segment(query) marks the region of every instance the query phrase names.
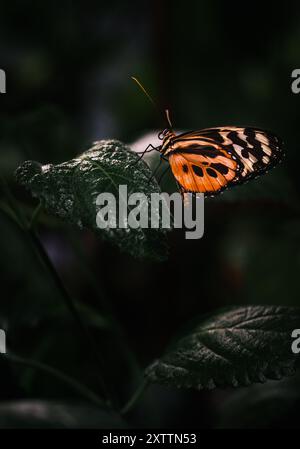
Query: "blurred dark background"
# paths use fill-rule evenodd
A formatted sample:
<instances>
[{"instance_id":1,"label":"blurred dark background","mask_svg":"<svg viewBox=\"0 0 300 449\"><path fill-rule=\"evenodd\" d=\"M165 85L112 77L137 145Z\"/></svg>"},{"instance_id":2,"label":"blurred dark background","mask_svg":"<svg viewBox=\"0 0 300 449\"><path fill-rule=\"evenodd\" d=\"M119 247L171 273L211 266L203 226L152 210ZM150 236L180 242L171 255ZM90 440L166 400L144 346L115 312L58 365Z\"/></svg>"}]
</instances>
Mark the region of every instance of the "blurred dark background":
<instances>
[{"instance_id":1,"label":"blurred dark background","mask_svg":"<svg viewBox=\"0 0 300 449\"><path fill-rule=\"evenodd\" d=\"M37 203L16 184L12 173L27 158L50 164L71 159L96 139L115 138L131 144L148 132L157 132L159 125L156 112L130 79L131 75L138 76L157 100L160 107L170 107L176 129L189 130L220 125L249 125L272 130L285 141L286 157L283 164L258 180L206 202L205 217L205 236L200 240L185 240L182 232L174 230L169 237L170 253L167 262L157 263L135 260L87 231L72 229L45 213L40 216L39 232L43 243L67 288L80 304L105 360L105 376L114 387L120 403L124 403L137 386L142 370L163 352L174 335L193 317L230 304L260 304L299 305L300 232L299 225L299 118L300 96L291 92L291 72L300 66L300 5L284 2L279 6L265 2L231 5L220 0L205 0L180 3L163 0L132 2L79 1L64 0L49 2L27 1L0 1L0 68L7 72L7 94L0 94L0 170L25 212L30 214ZM97 390L96 366L60 299L60 295L24 235L5 214L0 214L0 263L1 279L0 326L7 331L8 348L20 355L41 361L59 369ZM129 425L211 428L222 422L227 426L295 425L295 400L292 405L288 397L299 398L299 386L291 385L294 393L290 396L283 394L280 383L256 387L238 393L231 390L211 392L179 391L157 386L150 387L136 410L129 418ZM0 357L0 397L3 404L23 402L29 404L47 408L54 400L62 405L81 403L81 398L60 381L40 371L14 364ZM276 416L256 413L249 419L249 401L272 389L271 398L277 405ZM243 394L243 413L228 415L225 404L239 394ZM93 411L78 414L76 425L93 425ZM108 323L103 310L108 308L119 323L117 333ZM10 422L0 403L0 416L7 426ZM163 188L173 189L170 177L165 179ZM24 413L17 421L27 425ZM1 206L7 201L1 193Z\"/></svg>"}]
</instances>

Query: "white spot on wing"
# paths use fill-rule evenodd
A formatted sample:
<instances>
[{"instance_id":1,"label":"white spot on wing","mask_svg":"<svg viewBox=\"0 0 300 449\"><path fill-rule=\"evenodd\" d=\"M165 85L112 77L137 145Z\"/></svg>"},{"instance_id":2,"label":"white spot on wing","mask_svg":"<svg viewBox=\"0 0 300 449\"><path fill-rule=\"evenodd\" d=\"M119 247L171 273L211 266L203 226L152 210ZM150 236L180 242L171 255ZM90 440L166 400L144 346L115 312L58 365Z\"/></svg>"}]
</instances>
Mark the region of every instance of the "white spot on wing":
<instances>
[{"instance_id":1,"label":"white spot on wing","mask_svg":"<svg viewBox=\"0 0 300 449\"><path fill-rule=\"evenodd\" d=\"M233 146L238 155L239 155L240 159L244 166L244 168L242 172L242 177L246 176L248 172L253 172L253 164L258 160L253 156L252 156L251 154L249 159L245 159L242 155L242 153L243 147L239 146L241 145L233 144Z\"/></svg>"},{"instance_id":2,"label":"white spot on wing","mask_svg":"<svg viewBox=\"0 0 300 449\"><path fill-rule=\"evenodd\" d=\"M262 160L266 165L270 160L268 156L263 156Z\"/></svg>"},{"instance_id":3,"label":"white spot on wing","mask_svg":"<svg viewBox=\"0 0 300 449\"><path fill-rule=\"evenodd\" d=\"M263 144L262 145L263 151L269 156L271 156L272 151L271 150L267 145Z\"/></svg>"}]
</instances>

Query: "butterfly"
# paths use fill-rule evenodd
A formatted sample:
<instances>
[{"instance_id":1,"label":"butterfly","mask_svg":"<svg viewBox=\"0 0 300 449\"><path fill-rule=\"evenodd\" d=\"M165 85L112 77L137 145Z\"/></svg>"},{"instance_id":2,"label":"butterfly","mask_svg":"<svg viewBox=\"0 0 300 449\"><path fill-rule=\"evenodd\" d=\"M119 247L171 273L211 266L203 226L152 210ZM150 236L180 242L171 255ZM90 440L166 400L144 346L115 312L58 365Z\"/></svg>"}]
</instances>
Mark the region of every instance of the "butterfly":
<instances>
[{"instance_id":1,"label":"butterfly","mask_svg":"<svg viewBox=\"0 0 300 449\"><path fill-rule=\"evenodd\" d=\"M232 186L243 183L264 173L279 163L283 157L283 142L279 137L272 133L258 128L229 126L206 128L199 131L188 132L176 135L173 129L168 109L165 109L167 128L159 134L158 138L164 142L158 147L154 147L151 143L142 154L148 151L156 150L160 152L163 159L167 159L182 194L189 192L196 193L203 193L207 196L213 196ZM157 107L155 102L137 78L132 78L154 106Z\"/></svg>"},{"instance_id":2,"label":"butterfly","mask_svg":"<svg viewBox=\"0 0 300 449\"><path fill-rule=\"evenodd\" d=\"M163 140L162 145L158 148L162 156L168 159L173 174L181 192L203 193L207 196L212 196L221 192L225 189L247 181L264 173L281 161L283 156L283 144L280 138L269 132L257 128L247 127L224 126L224 127L207 128L199 131L188 132L177 135L170 128L166 128L158 137Z\"/></svg>"}]
</instances>

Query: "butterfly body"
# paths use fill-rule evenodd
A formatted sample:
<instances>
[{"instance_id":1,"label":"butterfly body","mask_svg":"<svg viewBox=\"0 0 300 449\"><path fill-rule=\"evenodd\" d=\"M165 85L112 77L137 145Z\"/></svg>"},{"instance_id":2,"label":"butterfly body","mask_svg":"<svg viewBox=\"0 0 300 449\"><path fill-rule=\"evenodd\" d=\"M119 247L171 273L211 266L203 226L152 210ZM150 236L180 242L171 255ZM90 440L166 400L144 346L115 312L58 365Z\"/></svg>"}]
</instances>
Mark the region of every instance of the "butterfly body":
<instances>
[{"instance_id":1,"label":"butterfly body","mask_svg":"<svg viewBox=\"0 0 300 449\"><path fill-rule=\"evenodd\" d=\"M282 160L283 152L283 146L281 140L272 133L255 128L247 128L228 126L225 127L211 128L184 133L177 135L170 129L166 129L162 134L163 142L159 151L168 159L173 173L182 192L195 192L203 193L208 196L217 194L227 188L246 181L267 171Z\"/></svg>"}]
</instances>

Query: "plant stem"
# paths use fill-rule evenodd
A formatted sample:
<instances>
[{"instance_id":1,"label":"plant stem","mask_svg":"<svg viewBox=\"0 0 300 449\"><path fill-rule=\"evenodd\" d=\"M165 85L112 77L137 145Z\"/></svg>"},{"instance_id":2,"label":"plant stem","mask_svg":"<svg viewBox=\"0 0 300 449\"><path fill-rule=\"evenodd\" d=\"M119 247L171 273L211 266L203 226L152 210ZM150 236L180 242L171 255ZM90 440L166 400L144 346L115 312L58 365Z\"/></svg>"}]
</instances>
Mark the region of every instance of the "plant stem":
<instances>
[{"instance_id":1,"label":"plant stem","mask_svg":"<svg viewBox=\"0 0 300 449\"><path fill-rule=\"evenodd\" d=\"M28 224L27 220L23 215L16 202L6 182L2 179L3 188L8 200L10 206L13 211L20 226L29 236L32 243L52 278L57 288L60 292L63 300L67 308L70 312L86 340L90 350L93 354L100 368L100 372L104 372L104 364L98 350L95 342L76 307L75 303L69 294L50 259L42 244L33 228ZM109 407L115 408L115 397L112 391L104 379L105 378L98 373L98 378L102 394L103 394ZM36 217L36 213L34 213L31 223L34 224L34 217ZM35 212L39 212L40 208L39 205Z\"/></svg>"},{"instance_id":2,"label":"plant stem","mask_svg":"<svg viewBox=\"0 0 300 449\"><path fill-rule=\"evenodd\" d=\"M135 376L138 380L142 380L142 374L136 357L130 347L126 336L121 325L113 313L111 305L107 299L105 289L102 284L101 292L99 292L98 284L94 272L90 269L88 269L88 262L85 254L78 242L71 233L69 237L70 242L86 278L93 288L95 293L99 299L99 302L104 314L109 321L110 326L117 336L120 345L120 349L125 356L130 367Z\"/></svg>"},{"instance_id":3,"label":"plant stem","mask_svg":"<svg viewBox=\"0 0 300 449\"><path fill-rule=\"evenodd\" d=\"M70 377L58 370L46 364L33 360L26 358L21 357L11 353L8 353L4 356L13 362L17 363L46 372L48 374L55 377L71 387L71 388L79 393L88 400L101 407L106 408L105 402L91 390L87 387L76 380Z\"/></svg>"},{"instance_id":4,"label":"plant stem","mask_svg":"<svg viewBox=\"0 0 300 449\"><path fill-rule=\"evenodd\" d=\"M122 415L129 413L139 400L145 391L149 384L148 380L144 378L143 380L137 388L132 396L122 409L121 412Z\"/></svg>"},{"instance_id":5,"label":"plant stem","mask_svg":"<svg viewBox=\"0 0 300 449\"><path fill-rule=\"evenodd\" d=\"M28 224L29 229L33 229L39 215L42 209L42 204L40 201L39 203L35 209L32 215L29 225Z\"/></svg>"},{"instance_id":6,"label":"plant stem","mask_svg":"<svg viewBox=\"0 0 300 449\"><path fill-rule=\"evenodd\" d=\"M104 364L98 350L95 342L76 307L75 303L62 282L47 253L44 248L37 235L32 229L28 229L28 233L41 258L52 278L57 288L60 292L63 300L85 338L89 347L93 353L102 373L104 370ZM98 376L101 389L108 402L108 405L112 406L112 399L113 395L103 377L102 376Z\"/></svg>"}]
</instances>

